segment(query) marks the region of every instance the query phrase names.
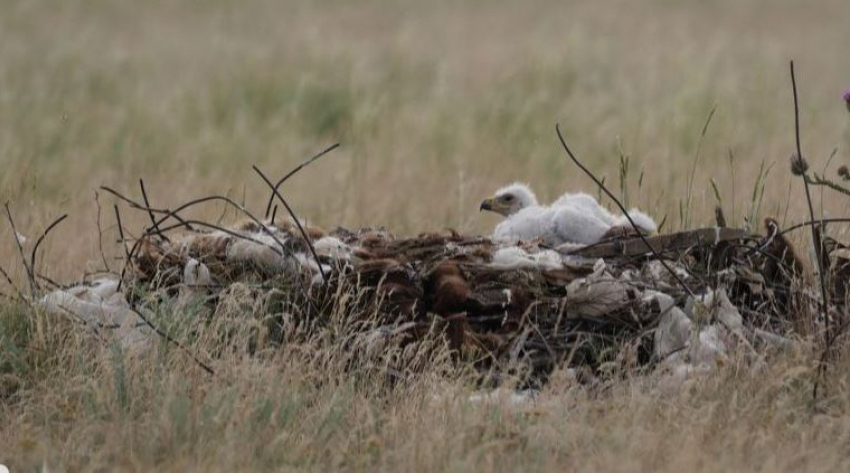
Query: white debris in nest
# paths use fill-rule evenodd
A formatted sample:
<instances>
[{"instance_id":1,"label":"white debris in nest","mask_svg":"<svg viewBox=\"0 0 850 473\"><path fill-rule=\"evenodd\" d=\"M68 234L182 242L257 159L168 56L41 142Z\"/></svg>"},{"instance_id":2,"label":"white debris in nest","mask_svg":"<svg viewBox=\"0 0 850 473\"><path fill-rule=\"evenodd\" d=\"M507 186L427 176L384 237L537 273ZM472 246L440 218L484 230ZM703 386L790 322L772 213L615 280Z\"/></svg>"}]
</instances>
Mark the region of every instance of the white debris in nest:
<instances>
[{"instance_id":1,"label":"white debris in nest","mask_svg":"<svg viewBox=\"0 0 850 473\"><path fill-rule=\"evenodd\" d=\"M692 336L693 323L682 310L677 307L672 307L664 313L660 319L654 335L654 347L656 358L660 360L674 361L685 360L686 350Z\"/></svg>"},{"instance_id":2,"label":"white debris in nest","mask_svg":"<svg viewBox=\"0 0 850 473\"><path fill-rule=\"evenodd\" d=\"M663 263L657 260L653 260L645 264L642 271L641 279L655 281L659 283L664 283L671 287L678 286L679 282L673 277ZM672 262L667 264L676 274L680 278L685 281L690 280L690 274L680 265Z\"/></svg>"},{"instance_id":3,"label":"white debris in nest","mask_svg":"<svg viewBox=\"0 0 850 473\"><path fill-rule=\"evenodd\" d=\"M655 291L650 289L644 291L642 300L646 303L652 302L653 300L657 302L659 306L660 312L662 315L669 310L674 306L675 302L674 298L663 292Z\"/></svg>"},{"instance_id":4,"label":"white debris in nest","mask_svg":"<svg viewBox=\"0 0 850 473\"><path fill-rule=\"evenodd\" d=\"M707 324L697 323L683 311L677 307L673 307L663 315L655 332L655 354L658 359L670 364L688 364L715 368L718 362L727 358L728 348L724 340L728 338L728 330L721 324Z\"/></svg>"},{"instance_id":5,"label":"white debris in nest","mask_svg":"<svg viewBox=\"0 0 850 473\"><path fill-rule=\"evenodd\" d=\"M714 318L735 334L743 336L744 329L742 316L738 310L730 300L725 290L721 289L717 291L709 290L706 295L702 297L702 303L714 314Z\"/></svg>"},{"instance_id":6,"label":"white debris in nest","mask_svg":"<svg viewBox=\"0 0 850 473\"><path fill-rule=\"evenodd\" d=\"M271 235L260 233L247 234L250 240L241 238L235 239L227 248L227 261L253 265L266 271L274 273L282 273L307 277L314 284L319 284L324 282L317 262L311 253L300 253L288 254ZM331 240L320 245L325 251L334 252L341 255L345 248ZM285 244L287 237L283 235L277 235L277 240ZM322 268L327 275L331 270L329 266L323 264ZM338 239L332 239L343 245Z\"/></svg>"},{"instance_id":7,"label":"white debris in nest","mask_svg":"<svg viewBox=\"0 0 850 473\"><path fill-rule=\"evenodd\" d=\"M237 238L228 246L227 251L226 258L228 262L247 263L253 264L260 268L275 272L284 272L296 269L293 264L292 260L283 254L283 250L277 242L269 234L255 233L246 236L252 239Z\"/></svg>"},{"instance_id":8,"label":"white debris in nest","mask_svg":"<svg viewBox=\"0 0 850 473\"><path fill-rule=\"evenodd\" d=\"M212 282L210 272L207 266L196 259L190 258L185 265L183 275L183 284L188 287L206 286Z\"/></svg>"},{"instance_id":9,"label":"white debris in nest","mask_svg":"<svg viewBox=\"0 0 850 473\"><path fill-rule=\"evenodd\" d=\"M563 267L563 263L560 254L553 250L544 250L532 253L516 246L510 246L498 249L494 254L490 266L501 269L536 269L540 270L555 269L559 269Z\"/></svg>"},{"instance_id":10,"label":"white debris in nest","mask_svg":"<svg viewBox=\"0 0 850 473\"><path fill-rule=\"evenodd\" d=\"M690 355L691 363L700 366L708 366L714 368L719 361L726 359L728 350L722 333L725 329L719 325L713 324L700 329L698 336L697 343L692 343Z\"/></svg>"},{"instance_id":11,"label":"white debris in nest","mask_svg":"<svg viewBox=\"0 0 850 473\"><path fill-rule=\"evenodd\" d=\"M665 387L680 386L690 377L695 374L703 374L714 371L720 363L727 359L730 347L744 347L751 355L756 353L746 336L741 314L728 297L724 289L713 291L709 290L705 295L689 299L684 310L672 305L672 299L665 295L652 294L644 297L657 299L662 310L662 315L655 333L655 355L669 371L664 379ZM791 342L779 337L768 342L780 346L788 346Z\"/></svg>"},{"instance_id":12,"label":"white debris in nest","mask_svg":"<svg viewBox=\"0 0 850 473\"><path fill-rule=\"evenodd\" d=\"M629 292L630 287L612 276L607 270L606 264L600 259L595 263L593 272L586 277L574 280L566 288L566 299L571 309L585 316L601 316L620 309L630 302Z\"/></svg>"},{"instance_id":13,"label":"white debris in nest","mask_svg":"<svg viewBox=\"0 0 850 473\"><path fill-rule=\"evenodd\" d=\"M511 304L513 294L511 290L507 288L504 288L502 292L505 296L506 297L506 301L503 305L503 306L507 306Z\"/></svg>"},{"instance_id":14,"label":"white debris in nest","mask_svg":"<svg viewBox=\"0 0 850 473\"><path fill-rule=\"evenodd\" d=\"M316 241L313 245L318 256L325 257L335 260L349 261L352 256L352 248L348 245L338 238L331 236L326 236Z\"/></svg>"},{"instance_id":15,"label":"white debris in nest","mask_svg":"<svg viewBox=\"0 0 850 473\"><path fill-rule=\"evenodd\" d=\"M208 294L208 287L212 282L211 274L208 267L196 259L190 258L184 267L183 276L183 283L179 290L178 300L176 305L178 309L185 308L202 299Z\"/></svg>"},{"instance_id":16,"label":"white debris in nest","mask_svg":"<svg viewBox=\"0 0 850 473\"><path fill-rule=\"evenodd\" d=\"M326 276L331 272L331 267L327 265L321 265L321 271L319 265L311 254L296 253L295 260L301 270L305 270L310 277L310 283L313 285L317 285L324 284L324 278L322 274Z\"/></svg>"},{"instance_id":17,"label":"white debris in nest","mask_svg":"<svg viewBox=\"0 0 850 473\"><path fill-rule=\"evenodd\" d=\"M123 294L118 291L118 280L100 279L89 285L82 285L63 290L54 291L41 298L40 305L49 313L84 322L99 333L112 335L118 339L125 349L144 350L150 347L150 331L141 319L131 309Z\"/></svg>"}]
</instances>

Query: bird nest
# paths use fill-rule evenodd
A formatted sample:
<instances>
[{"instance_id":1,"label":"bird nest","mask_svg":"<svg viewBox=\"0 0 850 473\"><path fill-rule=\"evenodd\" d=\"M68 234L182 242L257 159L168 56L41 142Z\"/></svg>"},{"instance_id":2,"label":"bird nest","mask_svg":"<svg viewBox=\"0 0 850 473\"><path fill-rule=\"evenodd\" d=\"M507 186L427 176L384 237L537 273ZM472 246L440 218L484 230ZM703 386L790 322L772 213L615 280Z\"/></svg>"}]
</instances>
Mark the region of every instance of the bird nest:
<instances>
[{"instance_id":1,"label":"bird nest","mask_svg":"<svg viewBox=\"0 0 850 473\"><path fill-rule=\"evenodd\" d=\"M223 344L242 328L249 327L243 347L251 353L274 352L292 344L345 332L342 342L356 357L397 350L420 350L416 367L427 366L430 347L442 347L450 360L466 362L484 374L519 373L528 381L540 382L557 367L580 368L590 374L611 366L636 367L663 365L687 369L713 366L736 349L754 356L761 346L787 347L792 336L804 337L821 331L833 315L822 317L824 304L837 314L845 311L850 254L844 246L827 238L820 254L830 283L824 291L813 290L812 277L775 221L767 219L765 235L750 235L741 230L721 227L648 237L638 233L625 234L583 247L551 248L537 241L511 244L449 231L399 238L383 228L321 230L301 224L274 186L273 191L292 216L281 219L268 205L269 218L259 219L227 197L215 196L193 201L172 211L154 208L104 188L152 221L137 239L126 238L117 205L115 209L125 253L123 270L112 277L47 293L40 302L49 312L69 316L102 332L112 332L123 346L148 349L157 335L181 347L209 372L214 370L167 328L188 317L215 330L207 338ZM208 201L224 201L250 218L229 227L180 217L181 210ZM384 364L395 373L414 368L396 358ZM183 335L184 340L202 337L198 331ZM217 348L203 350L214 357Z\"/></svg>"},{"instance_id":2,"label":"bird nest","mask_svg":"<svg viewBox=\"0 0 850 473\"><path fill-rule=\"evenodd\" d=\"M314 335L344 323L370 351L392 344L402 348L439 340L455 360L466 360L483 373L494 374L510 369L537 383L559 366L578 367L593 373L607 366L646 366L674 361L681 366L711 366L738 346L752 352L762 345L785 347L791 334L810 334L818 298L806 285L805 268L776 227L766 236L749 236L739 229L713 228L647 238L621 238L563 252L534 242L508 246L484 237L445 232L400 238L383 229L335 230L327 233L278 218L261 222L256 220L211 231L200 230L198 225L184 222L182 233L169 235L152 228L128 249L128 264L116 289L124 294L133 314L140 316L166 304L174 313L191 309L197 316L213 319L223 310L233 307L233 298L238 294L245 319L262 319L249 346L280 347L293 339L293 334ZM836 299L846 291L836 286Z\"/></svg>"}]
</instances>

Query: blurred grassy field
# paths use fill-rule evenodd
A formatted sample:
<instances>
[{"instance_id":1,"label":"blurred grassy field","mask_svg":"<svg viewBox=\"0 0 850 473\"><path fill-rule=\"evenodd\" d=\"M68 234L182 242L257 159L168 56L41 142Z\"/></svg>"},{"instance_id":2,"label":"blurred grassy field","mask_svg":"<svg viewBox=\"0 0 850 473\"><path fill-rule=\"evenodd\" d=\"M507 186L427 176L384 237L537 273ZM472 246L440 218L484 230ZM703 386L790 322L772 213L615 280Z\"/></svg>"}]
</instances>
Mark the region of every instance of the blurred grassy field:
<instances>
[{"instance_id":1,"label":"blurred grassy field","mask_svg":"<svg viewBox=\"0 0 850 473\"><path fill-rule=\"evenodd\" d=\"M286 2L253 0L242 2L134 2L106 1L20 2L3 0L0 21L0 198L11 201L22 228L35 233L51 218L66 211L72 216L60 229L62 242L49 244L51 262L61 274L74 275L95 253L95 189L105 184L138 196L138 179L145 179L155 205L169 206L210 193L227 193L260 210L266 190L250 169L253 163L276 176L336 140L343 148L291 181L285 191L303 217L325 226L384 225L401 234L452 227L464 232L488 232L497 219L477 212L479 201L508 180L529 181L545 200L577 188L594 192L591 182L566 161L553 132L559 121L578 154L617 190L620 154L630 156L630 201L668 219L667 230L680 227L689 174L703 125L714 104L718 109L702 145L688 216L691 226L710 222L715 201L708 180L717 179L728 217L738 225L747 211L760 163L772 164L762 212L784 217L791 187L789 220L802 219L801 189L791 182L786 160L793 148L791 101L787 61L797 59L801 86L805 153L816 170L824 166L834 146L841 147L830 168L850 160L850 122L839 95L850 82L850 19L841 0L810 2L771 0L688 2L652 1L568 2ZM837 203L826 208L835 214L844 208ZM9 244L0 255L11 256Z\"/></svg>"},{"instance_id":2,"label":"blurred grassy field","mask_svg":"<svg viewBox=\"0 0 850 473\"><path fill-rule=\"evenodd\" d=\"M666 219L666 230L713 223L715 178L729 222L742 226L760 167L769 167L761 212L791 223L805 218L803 191L786 164L795 144L788 60L796 59L802 101L803 147L812 169L832 175L840 164L850 164L850 117L840 95L850 84L850 19L846 0L552 1L224 1L0 0L0 201L10 201L21 232L31 238L60 213L71 214L45 245L43 271L59 278L75 278L97 265L96 189L105 184L138 197L138 180L144 178L154 206L169 207L211 193L229 194L261 213L268 192L251 170L252 163L276 177L335 141L342 147L289 182L283 191L302 216L324 227L384 225L399 235L451 227L463 232L487 233L498 220L478 212L478 202L507 181L526 180L545 201L569 190L597 191L564 157L553 130L559 121L575 151L619 193L620 156L629 156L628 201ZM850 428L846 419L804 417L807 389L797 357L764 375L769 384L731 369L705 386L659 404L653 390L627 382L610 398L562 406L566 386L553 387L554 410L525 413L434 400L435 387L417 383L400 399L382 397L337 373L321 379L334 387L315 388L316 365L268 366L237 357L221 364L224 374L211 382L183 364L164 374L155 359L129 371L131 407L117 405L110 392L117 372L109 349L88 347L75 336L35 327L21 403L0 409L11 427L0 427L0 464L12 448L17 464L37 467L44 457L74 469L120 465L124 468L366 468L435 470L574 468L599 471L800 469L834 471L840 468ZM0 226L0 260L9 270L17 254L6 223ZM701 146L690 205L687 200L689 177L705 120L715 105L716 113ZM112 200L100 195L109 253L115 253ZM848 215L845 201L816 193L816 207L832 215ZM125 212L128 227L137 229L144 222ZM199 211L208 217L223 213L220 205ZM62 341L61 357L49 352Z\"/></svg>"}]
</instances>

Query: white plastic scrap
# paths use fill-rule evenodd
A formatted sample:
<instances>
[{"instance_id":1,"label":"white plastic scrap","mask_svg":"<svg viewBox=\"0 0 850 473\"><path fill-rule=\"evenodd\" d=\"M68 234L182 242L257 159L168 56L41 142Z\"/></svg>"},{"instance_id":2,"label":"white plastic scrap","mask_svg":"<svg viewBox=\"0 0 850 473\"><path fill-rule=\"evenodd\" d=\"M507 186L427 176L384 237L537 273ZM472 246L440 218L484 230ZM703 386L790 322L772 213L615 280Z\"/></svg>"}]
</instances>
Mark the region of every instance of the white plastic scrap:
<instances>
[{"instance_id":1,"label":"white plastic scrap","mask_svg":"<svg viewBox=\"0 0 850 473\"><path fill-rule=\"evenodd\" d=\"M724 290L710 291L701 297L689 299L684 311L672 305L672 300L664 300L666 296L654 294L645 297L657 298L663 313L665 306L670 309L662 315L655 333L655 355L671 370L665 380L668 385L680 384L693 374L703 374L715 370L718 362L726 358L729 350L729 342L735 341L753 352L752 346L745 337L743 321L741 315ZM786 345L779 341L776 345Z\"/></svg>"},{"instance_id":2,"label":"white plastic scrap","mask_svg":"<svg viewBox=\"0 0 850 473\"><path fill-rule=\"evenodd\" d=\"M654 337L654 348L656 357L660 360L677 361L685 359L686 350L689 344L692 334L693 324L684 312L677 307L672 307L663 314L656 329Z\"/></svg>"},{"instance_id":3,"label":"white plastic scrap","mask_svg":"<svg viewBox=\"0 0 850 473\"><path fill-rule=\"evenodd\" d=\"M352 255L352 251L351 247L338 238L331 236L327 236L320 239L313 244L315 250L318 256L326 257L336 260L350 261Z\"/></svg>"},{"instance_id":4,"label":"white plastic scrap","mask_svg":"<svg viewBox=\"0 0 850 473\"><path fill-rule=\"evenodd\" d=\"M566 294L567 303L579 313L588 316L597 316L604 315L617 310L629 303L629 286L615 278L608 272L606 264L600 258L594 266L593 273L584 278L574 280L566 288Z\"/></svg>"},{"instance_id":5,"label":"white plastic scrap","mask_svg":"<svg viewBox=\"0 0 850 473\"><path fill-rule=\"evenodd\" d=\"M699 331L698 337L696 343L691 343L689 356L691 363L697 366L702 366L715 367L717 362L726 357L727 349L720 332L725 329L715 324L705 327Z\"/></svg>"},{"instance_id":6,"label":"white plastic scrap","mask_svg":"<svg viewBox=\"0 0 850 473\"><path fill-rule=\"evenodd\" d=\"M714 310L716 320L720 322L732 332L738 335L743 335L744 326L742 316L738 310L729 299L724 289L716 291L709 291L703 301L705 305Z\"/></svg>"},{"instance_id":7,"label":"white plastic scrap","mask_svg":"<svg viewBox=\"0 0 850 473\"><path fill-rule=\"evenodd\" d=\"M226 257L228 262L248 263L269 272L276 273L281 273L308 277L313 284L320 284L324 282L317 263L311 254L299 253L291 254L281 248L277 241L270 235L262 233L253 233L249 235L251 239L236 239L228 246ZM331 240L321 245L325 250L332 249L331 251L345 251ZM332 269L323 264L325 274L329 273ZM286 237L278 234L278 240L285 241ZM345 245L340 240L339 244Z\"/></svg>"},{"instance_id":8,"label":"white plastic scrap","mask_svg":"<svg viewBox=\"0 0 850 473\"><path fill-rule=\"evenodd\" d=\"M643 268L642 272L644 273L640 279L654 281L656 285L661 286L661 283L669 287L675 287L679 284L659 260L651 260ZM687 271L679 265L674 263L667 263L681 279L686 281L691 278Z\"/></svg>"},{"instance_id":9,"label":"white plastic scrap","mask_svg":"<svg viewBox=\"0 0 850 473\"><path fill-rule=\"evenodd\" d=\"M131 309L122 293L118 292L118 280L101 279L96 281L90 286L78 286L65 290L56 290L43 297L40 302L41 306L49 313L84 322L101 333L111 334L118 339L123 347L143 350L150 347L150 331L140 318Z\"/></svg>"},{"instance_id":10,"label":"white plastic scrap","mask_svg":"<svg viewBox=\"0 0 850 473\"><path fill-rule=\"evenodd\" d=\"M209 285L211 282L211 277L209 269L207 266L196 259L190 258L185 265L183 275L183 283L188 287L193 287Z\"/></svg>"},{"instance_id":11,"label":"white plastic scrap","mask_svg":"<svg viewBox=\"0 0 850 473\"><path fill-rule=\"evenodd\" d=\"M208 289L206 287L212 283L211 275L208 267L196 259L190 258L184 267L183 276L183 284L180 288L177 303L177 308L184 308L207 295Z\"/></svg>"},{"instance_id":12,"label":"white plastic scrap","mask_svg":"<svg viewBox=\"0 0 850 473\"><path fill-rule=\"evenodd\" d=\"M553 250L544 250L532 253L516 246L509 246L498 249L494 254L490 266L501 269L537 269L541 270L550 269L558 269L563 267L562 259L560 254Z\"/></svg>"},{"instance_id":13,"label":"white plastic scrap","mask_svg":"<svg viewBox=\"0 0 850 473\"><path fill-rule=\"evenodd\" d=\"M283 255L279 244L269 234L255 233L250 235L251 240L240 238L236 239L228 246L227 251L226 258L228 262L250 263L267 270L283 272L294 269L291 260Z\"/></svg>"}]
</instances>

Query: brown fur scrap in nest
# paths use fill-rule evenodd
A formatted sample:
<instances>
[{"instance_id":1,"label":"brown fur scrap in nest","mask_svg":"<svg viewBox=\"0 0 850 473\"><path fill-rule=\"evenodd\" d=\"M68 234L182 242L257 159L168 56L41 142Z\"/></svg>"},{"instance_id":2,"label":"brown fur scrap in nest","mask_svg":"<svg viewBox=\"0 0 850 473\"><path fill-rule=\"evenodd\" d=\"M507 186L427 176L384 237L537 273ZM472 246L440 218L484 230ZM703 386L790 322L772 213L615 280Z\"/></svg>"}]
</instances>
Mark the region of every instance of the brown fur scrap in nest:
<instances>
[{"instance_id":1,"label":"brown fur scrap in nest","mask_svg":"<svg viewBox=\"0 0 850 473\"><path fill-rule=\"evenodd\" d=\"M460 269L457 264L449 261L444 261L436 266L426 277L425 290L433 302L430 306L431 311L442 316L447 316L458 313L464 312L470 293L470 289Z\"/></svg>"},{"instance_id":2,"label":"brown fur scrap in nest","mask_svg":"<svg viewBox=\"0 0 850 473\"><path fill-rule=\"evenodd\" d=\"M219 232L204 234L187 234L175 239L170 243L154 243L150 237L143 237L140 241L133 263L137 271L148 276L152 276L164 268L184 265L189 258L194 258L205 263L225 261L228 247L232 236Z\"/></svg>"},{"instance_id":3,"label":"brown fur scrap in nest","mask_svg":"<svg viewBox=\"0 0 850 473\"><path fill-rule=\"evenodd\" d=\"M396 314L413 315L422 299L422 292L415 280L415 273L409 266L390 259L380 259L360 262L354 265L353 271L344 275L348 283L365 290L370 296L370 304L381 305L373 309Z\"/></svg>"},{"instance_id":4,"label":"brown fur scrap in nest","mask_svg":"<svg viewBox=\"0 0 850 473\"><path fill-rule=\"evenodd\" d=\"M175 241L172 246L181 254L186 254L189 256L203 261L208 259L225 260L229 246L234 237L222 232L215 232L206 234L189 234L180 239Z\"/></svg>"}]
</instances>

